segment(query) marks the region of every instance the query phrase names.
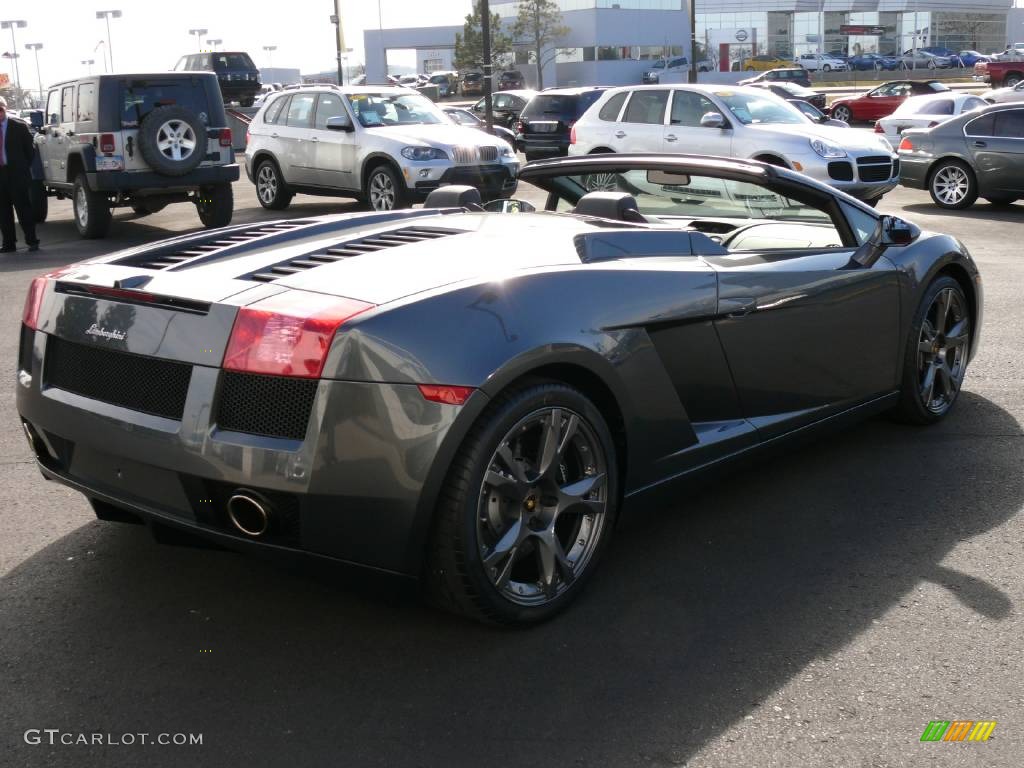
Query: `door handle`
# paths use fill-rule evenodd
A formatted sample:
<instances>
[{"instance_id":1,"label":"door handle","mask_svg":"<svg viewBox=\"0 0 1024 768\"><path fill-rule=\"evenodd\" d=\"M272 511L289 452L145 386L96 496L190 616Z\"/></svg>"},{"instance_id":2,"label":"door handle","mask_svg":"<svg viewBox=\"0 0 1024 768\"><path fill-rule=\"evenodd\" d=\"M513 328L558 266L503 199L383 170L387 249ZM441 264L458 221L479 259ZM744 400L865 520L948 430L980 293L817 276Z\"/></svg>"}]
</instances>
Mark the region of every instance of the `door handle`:
<instances>
[{"instance_id":1,"label":"door handle","mask_svg":"<svg viewBox=\"0 0 1024 768\"><path fill-rule=\"evenodd\" d=\"M974 141L972 146L982 148L987 147L987 143L983 141Z\"/></svg>"},{"instance_id":2,"label":"door handle","mask_svg":"<svg viewBox=\"0 0 1024 768\"><path fill-rule=\"evenodd\" d=\"M666 141L670 142L674 142L678 140L677 138L674 134L670 134L665 137Z\"/></svg>"},{"instance_id":3,"label":"door handle","mask_svg":"<svg viewBox=\"0 0 1024 768\"><path fill-rule=\"evenodd\" d=\"M319 141L318 137L314 137L310 139L311 142L316 143Z\"/></svg>"},{"instance_id":4,"label":"door handle","mask_svg":"<svg viewBox=\"0 0 1024 768\"><path fill-rule=\"evenodd\" d=\"M627 134L623 131L619 130L613 135L617 138L624 138Z\"/></svg>"},{"instance_id":5,"label":"door handle","mask_svg":"<svg viewBox=\"0 0 1024 768\"><path fill-rule=\"evenodd\" d=\"M734 318L742 317L749 314L757 308L757 300L752 297L740 297L738 298L728 298L719 300L719 312L727 317Z\"/></svg>"}]
</instances>

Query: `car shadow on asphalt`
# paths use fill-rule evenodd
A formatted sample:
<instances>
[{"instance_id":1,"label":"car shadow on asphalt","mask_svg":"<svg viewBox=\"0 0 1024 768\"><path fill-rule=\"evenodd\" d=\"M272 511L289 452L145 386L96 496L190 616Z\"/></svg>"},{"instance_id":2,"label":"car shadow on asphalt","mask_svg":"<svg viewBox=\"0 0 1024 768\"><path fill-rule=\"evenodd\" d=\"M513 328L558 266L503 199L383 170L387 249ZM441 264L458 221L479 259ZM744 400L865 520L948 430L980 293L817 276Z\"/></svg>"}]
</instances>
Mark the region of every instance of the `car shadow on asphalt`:
<instances>
[{"instance_id":1,"label":"car shadow on asphalt","mask_svg":"<svg viewBox=\"0 0 1024 768\"><path fill-rule=\"evenodd\" d=\"M954 216L982 221L992 221L1019 224L1024 218L1024 206L1018 204L1004 205L993 205L981 199L968 209L948 211L930 203L919 203L904 205L902 210L908 214L918 214L942 217Z\"/></svg>"},{"instance_id":2,"label":"car shadow on asphalt","mask_svg":"<svg viewBox=\"0 0 1024 768\"><path fill-rule=\"evenodd\" d=\"M966 391L946 422L923 430L876 419L680 495L668 508L639 503L630 508L593 583L568 612L542 626L517 632L484 627L427 609L405 593L385 596L234 553L155 545L140 526L90 522L29 558L0 581L0 665L9 741L32 727L114 732L199 731L206 739L186 757L194 765L507 766L624 766L682 764L818 660L840 651L891 610L921 612L920 622L939 621L913 599L922 582L942 584L975 613L998 622L1014 607L981 573L961 573L942 563L953 548L1006 522L1024 501L1020 462L1021 426L1012 415L984 398ZM90 764L181 765L182 751L121 747L89 751ZM17 764L83 765L84 748L39 751L11 742Z\"/></svg>"}]
</instances>

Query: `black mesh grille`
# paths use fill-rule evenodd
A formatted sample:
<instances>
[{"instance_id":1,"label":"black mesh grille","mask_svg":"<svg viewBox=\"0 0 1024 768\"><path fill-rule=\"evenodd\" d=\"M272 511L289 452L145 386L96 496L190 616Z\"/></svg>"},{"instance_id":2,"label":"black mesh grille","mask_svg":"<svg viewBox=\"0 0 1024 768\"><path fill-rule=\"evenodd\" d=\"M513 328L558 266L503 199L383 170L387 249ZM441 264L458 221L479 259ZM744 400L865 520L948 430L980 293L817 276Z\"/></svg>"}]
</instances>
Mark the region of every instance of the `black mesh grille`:
<instances>
[{"instance_id":1,"label":"black mesh grille","mask_svg":"<svg viewBox=\"0 0 1024 768\"><path fill-rule=\"evenodd\" d=\"M314 398L317 390L318 380L248 374L228 371L223 374L217 417L217 423L220 429L260 435L298 440L304 439Z\"/></svg>"},{"instance_id":2,"label":"black mesh grille","mask_svg":"<svg viewBox=\"0 0 1024 768\"><path fill-rule=\"evenodd\" d=\"M69 342L51 335L47 340L43 377L45 385L56 387L87 397L142 412L178 420L182 417L192 371L191 365Z\"/></svg>"},{"instance_id":3,"label":"black mesh grille","mask_svg":"<svg viewBox=\"0 0 1024 768\"><path fill-rule=\"evenodd\" d=\"M883 181L889 179L893 174L893 170L891 158L884 156L870 156L858 158L858 173L861 181L872 182Z\"/></svg>"},{"instance_id":4,"label":"black mesh grille","mask_svg":"<svg viewBox=\"0 0 1024 768\"><path fill-rule=\"evenodd\" d=\"M828 164L828 170L830 178L842 181L853 181L853 171L852 166L849 162L843 161L833 161Z\"/></svg>"},{"instance_id":5,"label":"black mesh grille","mask_svg":"<svg viewBox=\"0 0 1024 768\"><path fill-rule=\"evenodd\" d=\"M31 373L32 369L33 343L35 331L27 325L22 324L19 342L19 369Z\"/></svg>"}]
</instances>

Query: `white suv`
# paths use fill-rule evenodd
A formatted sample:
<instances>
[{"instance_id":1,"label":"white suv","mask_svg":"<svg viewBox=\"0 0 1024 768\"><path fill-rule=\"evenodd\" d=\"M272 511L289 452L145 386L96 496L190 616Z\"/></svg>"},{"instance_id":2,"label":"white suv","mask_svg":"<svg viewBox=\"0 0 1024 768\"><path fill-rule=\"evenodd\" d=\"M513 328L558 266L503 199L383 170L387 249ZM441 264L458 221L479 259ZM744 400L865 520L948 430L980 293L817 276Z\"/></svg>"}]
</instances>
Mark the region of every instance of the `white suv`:
<instances>
[{"instance_id":1,"label":"white suv","mask_svg":"<svg viewBox=\"0 0 1024 768\"><path fill-rule=\"evenodd\" d=\"M803 54L796 58L795 63L806 70L827 72L832 71L845 71L849 69L848 64L844 61L825 54L819 54L811 53L809 54Z\"/></svg>"},{"instance_id":2,"label":"white suv","mask_svg":"<svg viewBox=\"0 0 1024 768\"><path fill-rule=\"evenodd\" d=\"M246 172L257 188L258 201L267 209L286 209L295 193L352 197L368 202L375 210L399 209L424 200L430 191L447 184L466 184L478 187L484 200L510 196L516 191L519 165L512 147L505 141L467 127L459 126L424 96L403 87L310 87L284 92L269 98L250 124L247 137Z\"/></svg>"},{"instance_id":3,"label":"white suv","mask_svg":"<svg viewBox=\"0 0 1024 768\"><path fill-rule=\"evenodd\" d=\"M753 159L794 169L872 204L899 183L899 162L890 145L883 135L814 123L786 101L758 87L683 85L677 86L636 86L606 90L573 126L570 138L569 155L611 152L634 153L673 153Z\"/></svg>"}]
</instances>

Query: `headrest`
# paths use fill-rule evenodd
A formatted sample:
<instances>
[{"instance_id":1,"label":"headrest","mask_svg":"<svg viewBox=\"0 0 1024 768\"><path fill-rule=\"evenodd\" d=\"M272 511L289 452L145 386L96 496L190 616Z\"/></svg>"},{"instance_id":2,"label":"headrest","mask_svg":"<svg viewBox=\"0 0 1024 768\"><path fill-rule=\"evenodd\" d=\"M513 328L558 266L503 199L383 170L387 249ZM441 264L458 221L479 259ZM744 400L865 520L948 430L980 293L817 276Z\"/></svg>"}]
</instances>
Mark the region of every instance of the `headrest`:
<instances>
[{"instance_id":1,"label":"headrest","mask_svg":"<svg viewBox=\"0 0 1024 768\"><path fill-rule=\"evenodd\" d=\"M466 185L447 185L437 188L429 193L423 205L424 208L440 208L461 207L473 210L482 210L482 199L478 188Z\"/></svg>"},{"instance_id":2,"label":"headrest","mask_svg":"<svg viewBox=\"0 0 1024 768\"><path fill-rule=\"evenodd\" d=\"M578 201L574 209L575 214L590 216L623 221L644 222L645 220L639 212L636 199L627 192L588 192Z\"/></svg>"}]
</instances>

